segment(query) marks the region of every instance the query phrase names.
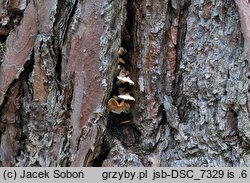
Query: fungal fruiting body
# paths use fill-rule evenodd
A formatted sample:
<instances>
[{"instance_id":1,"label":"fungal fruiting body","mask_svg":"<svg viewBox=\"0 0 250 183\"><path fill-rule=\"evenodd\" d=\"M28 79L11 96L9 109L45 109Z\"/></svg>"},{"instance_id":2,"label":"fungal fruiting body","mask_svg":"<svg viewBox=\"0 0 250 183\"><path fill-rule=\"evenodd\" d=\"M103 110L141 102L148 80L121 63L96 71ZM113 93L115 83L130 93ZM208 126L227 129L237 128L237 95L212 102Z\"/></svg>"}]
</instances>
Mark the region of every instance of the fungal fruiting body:
<instances>
[{"instance_id":1,"label":"fungal fruiting body","mask_svg":"<svg viewBox=\"0 0 250 183\"><path fill-rule=\"evenodd\" d=\"M118 55L120 56L125 54L127 51L125 48L121 47L120 47L118 51Z\"/></svg>"},{"instance_id":2,"label":"fungal fruiting body","mask_svg":"<svg viewBox=\"0 0 250 183\"><path fill-rule=\"evenodd\" d=\"M126 64L124 60L122 58L118 58L118 63L122 64Z\"/></svg>"},{"instance_id":3,"label":"fungal fruiting body","mask_svg":"<svg viewBox=\"0 0 250 183\"><path fill-rule=\"evenodd\" d=\"M126 113L128 113L130 109L130 105L126 102L125 102L124 98L120 103L114 98L110 98L108 102L108 106L110 111L114 113L119 114L123 112Z\"/></svg>"},{"instance_id":4,"label":"fungal fruiting body","mask_svg":"<svg viewBox=\"0 0 250 183\"><path fill-rule=\"evenodd\" d=\"M129 76L129 70L128 72L125 68L121 68L119 74L120 77L125 77Z\"/></svg>"},{"instance_id":5,"label":"fungal fruiting body","mask_svg":"<svg viewBox=\"0 0 250 183\"><path fill-rule=\"evenodd\" d=\"M121 47L120 47L118 51L118 60L117 58L118 65L122 66L126 68L127 68L129 64L128 63L128 58L129 60L128 55L127 53L126 55L127 51L125 48Z\"/></svg>"},{"instance_id":6,"label":"fungal fruiting body","mask_svg":"<svg viewBox=\"0 0 250 183\"><path fill-rule=\"evenodd\" d=\"M128 77L117 76L117 77L119 81L119 82L123 83L127 83L126 82L132 85L134 85L134 82Z\"/></svg>"},{"instance_id":7,"label":"fungal fruiting body","mask_svg":"<svg viewBox=\"0 0 250 183\"><path fill-rule=\"evenodd\" d=\"M129 101L135 101L135 99L130 95L131 91L131 85L134 85L134 82L130 79L129 74L128 68L127 66L127 62L126 58L128 58L126 52L127 52L125 48L121 47L120 47L118 51L118 57L119 55L118 62L118 70L119 74L118 75L115 79L116 81L118 78L117 84L115 88L112 90L116 92L118 96L114 96L108 100L108 107L111 112L118 114L124 113L128 113L130 112L130 108ZM117 89L116 87L118 87L118 90L115 89Z\"/></svg>"},{"instance_id":8,"label":"fungal fruiting body","mask_svg":"<svg viewBox=\"0 0 250 183\"><path fill-rule=\"evenodd\" d=\"M118 98L125 100L130 100L135 101L135 98L129 95L130 94L126 94L124 95L118 95Z\"/></svg>"}]
</instances>

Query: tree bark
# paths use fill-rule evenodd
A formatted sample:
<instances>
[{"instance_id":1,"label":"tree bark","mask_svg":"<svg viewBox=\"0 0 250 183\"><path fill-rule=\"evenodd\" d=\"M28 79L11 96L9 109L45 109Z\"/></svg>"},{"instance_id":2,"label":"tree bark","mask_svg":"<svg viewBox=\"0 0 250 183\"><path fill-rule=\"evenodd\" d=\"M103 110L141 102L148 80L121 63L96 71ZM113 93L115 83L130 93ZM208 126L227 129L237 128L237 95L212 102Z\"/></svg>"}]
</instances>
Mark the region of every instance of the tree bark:
<instances>
[{"instance_id":1,"label":"tree bark","mask_svg":"<svg viewBox=\"0 0 250 183\"><path fill-rule=\"evenodd\" d=\"M0 166L7 166L250 166L250 121L249 117L250 101L249 71L250 49L250 15L249 11L250 5L247 0L232 0L222 1L208 0L204 1L190 0L84 0L30 0L0 0L0 60ZM129 75L135 84L131 86L131 94L136 100L129 102L130 113L115 114L108 110L108 100L117 94L118 52L119 47L124 47L127 51L125 60Z\"/></svg>"}]
</instances>

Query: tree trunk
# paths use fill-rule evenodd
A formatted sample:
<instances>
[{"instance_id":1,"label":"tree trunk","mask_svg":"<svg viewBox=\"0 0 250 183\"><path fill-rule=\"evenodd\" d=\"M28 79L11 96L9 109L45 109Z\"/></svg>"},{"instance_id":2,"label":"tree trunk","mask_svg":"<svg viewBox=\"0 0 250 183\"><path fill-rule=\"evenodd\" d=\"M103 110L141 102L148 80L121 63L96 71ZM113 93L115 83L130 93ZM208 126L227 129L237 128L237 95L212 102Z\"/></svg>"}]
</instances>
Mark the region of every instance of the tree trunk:
<instances>
[{"instance_id":1,"label":"tree trunk","mask_svg":"<svg viewBox=\"0 0 250 183\"><path fill-rule=\"evenodd\" d=\"M0 70L0 160L1 166L250 166L250 121L249 116L250 102L249 71L250 49L250 3L246 0L228 0L224 1L208 0L204 1L190 0L84 0L52 0L0 0L0 41L0 57L1 61ZM119 71L118 52L119 47L123 47L127 50L125 54L126 68L135 84L130 86L131 94L136 100L128 102L129 112L117 114L110 111L108 105L109 99L117 95L117 76Z\"/></svg>"}]
</instances>

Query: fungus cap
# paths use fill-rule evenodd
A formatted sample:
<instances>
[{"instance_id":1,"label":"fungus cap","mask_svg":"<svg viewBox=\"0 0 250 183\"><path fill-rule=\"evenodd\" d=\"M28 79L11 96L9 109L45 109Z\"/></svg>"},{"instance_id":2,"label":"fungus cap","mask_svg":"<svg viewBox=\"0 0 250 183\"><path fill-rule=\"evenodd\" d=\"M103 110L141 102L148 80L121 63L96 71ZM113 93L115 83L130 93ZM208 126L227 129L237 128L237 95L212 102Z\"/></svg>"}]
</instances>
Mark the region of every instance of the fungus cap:
<instances>
[{"instance_id":1,"label":"fungus cap","mask_svg":"<svg viewBox=\"0 0 250 183\"><path fill-rule=\"evenodd\" d=\"M112 97L114 98L109 99L108 104L109 110L114 113L119 114L123 113L121 112L128 113L129 113L130 107L130 105L123 100L121 103L118 103L117 99L116 101L116 97Z\"/></svg>"},{"instance_id":2,"label":"fungus cap","mask_svg":"<svg viewBox=\"0 0 250 183\"><path fill-rule=\"evenodd\" d=\"M128 94L126 94L124 95L119 95L117 96L121 99L128 100L136 101L134 100L136 99Z\"/></svg>"},{"instance_id":3,"label":"fungus cap","mask_svg":"<svg viewBox=\"0 0 250 183\"><path fill-rule=\"evenodd\" d=\"M131 84L132 85L134 85L134 83L129 77L117 76L117 77L119 81L124 83L127 82Z\"/></svg>"},{"instance_id":4,"label":"fungus cap","mask_svg":"<svg viewBox=\"0 0 250 183\"><path fill-rule=\"evenodd\" d=\"M125 48L121 47L120 47L118 51L118 55L122 55L126 53L127 51Z\"/></svg>"}]
</instances>

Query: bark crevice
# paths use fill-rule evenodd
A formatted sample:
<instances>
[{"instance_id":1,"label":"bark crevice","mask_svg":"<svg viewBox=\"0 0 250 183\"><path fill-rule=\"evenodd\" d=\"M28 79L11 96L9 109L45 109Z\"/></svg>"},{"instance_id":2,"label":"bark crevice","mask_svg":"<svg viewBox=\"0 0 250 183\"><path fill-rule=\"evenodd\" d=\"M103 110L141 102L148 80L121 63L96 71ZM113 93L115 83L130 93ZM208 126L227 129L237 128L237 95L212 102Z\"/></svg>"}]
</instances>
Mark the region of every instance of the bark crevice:
<instances>
[{"instance_id":1,"label":"bark crevice","mask_svg":"<svg viewBox=\"0 0 250 183\"><path fill-rule=\"evenodd\" d=\"M117 114L109 112L108 118L108 122L106 128L106 133L104 138L99 156L94 160L94 166L100 166L102 165L107 166L109 159L113 156L109 153L117 146L130 150L131 152L135 152L140 153L138 150L138 145L140 137L140 134L136 127L133 123L131 119L131 113L126 114L126 113ZM134 78L132 70L135 68L131 63L131 52L134 47L133 34L135 18L136 8L135 1L128 1L126 7L126 13L127 15L124 27L121 31L121 43L120 47L125 48L127 52L125 55L124 59L126 63L126 68L129 71L131 78ZM113 81L113 88L108 98L119 95L117 85L117 79L115 74ZM131 108L129 109L134 110L133 106L133 102L130 103ZM133 91L129 94L133 96ZM118 55L115 56L118 58Z\"/></svg>"}]
</instances>

